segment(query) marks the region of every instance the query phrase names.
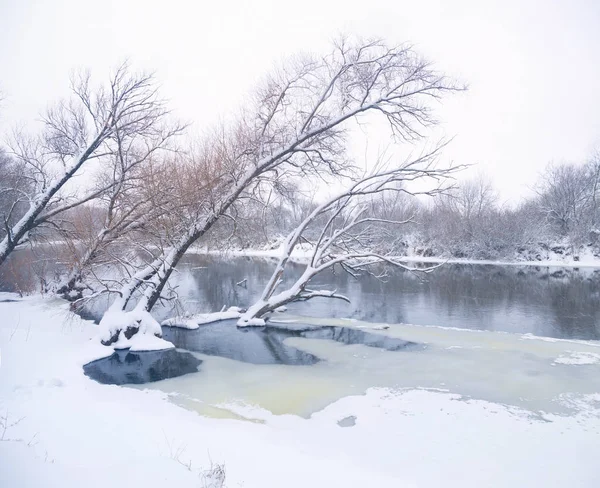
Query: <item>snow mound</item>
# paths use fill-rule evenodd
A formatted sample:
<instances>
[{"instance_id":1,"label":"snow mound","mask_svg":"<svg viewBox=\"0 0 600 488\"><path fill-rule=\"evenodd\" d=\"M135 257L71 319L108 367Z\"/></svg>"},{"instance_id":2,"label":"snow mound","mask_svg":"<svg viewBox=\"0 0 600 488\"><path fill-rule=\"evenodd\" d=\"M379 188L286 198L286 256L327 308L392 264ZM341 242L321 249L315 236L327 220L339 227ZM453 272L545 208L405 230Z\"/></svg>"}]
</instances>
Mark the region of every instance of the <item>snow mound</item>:
<instances>
[{"instance_id":1,"label":"snow mound","mask_svg":"<svg viewBox=\"0 0 600 488\"><path fill-rule=\"evenodd\" d=\"M267 325L266 324L265 320L260 318L252 318L248 319L241 319L237 322L237 326L240 327L251 327L255 326L259 327Z\"/></svg>"},{"instance_id":2,"label":"snow mound","mask_svg":"<svg viewBox=\"0 0 600 488\"><path fill-rule=\"evenodd\" d=\"M112 307L107 310L99 324L99 339L102 344L112 346L116 349L121 349L134 348L138 351L142 351L168 349L174 346L166 340L159 339L162 335L162 331L159 323L154 319L150 313L143 309L137 307L130 311L124 311L116 307Z\"/></svg>"},{"instance_id":3,"label":"snow mound","mask_svg":"<svg viewBox=\"0 0 600 488\"><path fill-rule=\"evenodd\" d=\"M588 352L577 352L569 351L569 354L558 357L552 364L578 365L585 365L600 364L600 354Z\"/></svg>"},{"instance_id":4,"label":"snow mound","mask_svg":"<svg viewBox=\"0 0 600 488\"><path fill-rule=\"evenodd\" d=\"M156 336L145 334L136 334L129 340L130 350L132 352L142 352L172 349L175 347L172 343Z\"/></svg>"}]
</instances>

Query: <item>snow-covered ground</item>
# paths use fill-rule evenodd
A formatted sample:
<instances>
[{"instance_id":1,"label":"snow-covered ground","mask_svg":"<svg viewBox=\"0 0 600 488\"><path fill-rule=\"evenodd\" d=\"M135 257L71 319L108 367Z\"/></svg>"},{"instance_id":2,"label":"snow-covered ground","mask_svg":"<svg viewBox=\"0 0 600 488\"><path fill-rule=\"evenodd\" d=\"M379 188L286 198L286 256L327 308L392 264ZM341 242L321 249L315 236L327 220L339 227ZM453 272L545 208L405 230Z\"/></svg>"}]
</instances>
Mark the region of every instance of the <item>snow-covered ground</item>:
<instances>
[{"instance_id":1,"label":"snow-covered ground","mask_svg":"<svg viewBox=\"0 0 600 488\"><path fill-rule=\"evenodd\" d=\"M509 266L522 266L592 268L600 268L600 258L595 255L589 247L583 247L579 252L576 258L569 252L555 252L550 249L544 249L540 248L530 254L538 257L540 259L528 259L526 255L516 254L510 259L503 259L487 260L467 258L456 258L444 256L425 256L416 254L414 248L409 248L407 255L398 256L397 259L408 263L428 263L475 264ZM202 247L192 248L189 252L205 254L256 257L273 258L279 258L282 254L282 247L276 243L261 249L229 249L225 251L213 250ZM311 245L301 244L296 247L291 256L292 260L299 262L306 262L312 255ZM566 249L562 245L560 249Z\"/></svg>"},{"instance_id":2,"label":"snow-covered ground","mask_svg":"<svg viewBox=\"0 0 600 488\"><path fill-rule=\"evenodd\" d=\"M19 299L14 295L0 294L0 487L156 486L217 487L222 483L206 475L211 465L225 465L225 486L250 488L311 487L505 487L509 486L590 487L600 486L600 469L597 458L600 446L600 390L576 395L569 388L555 401L568 403L569 413L547 413L459 396L442 390L414 388L370 388L363 394L344 396L306 418L291 414L275 415L265 408L234 402L223 406L239 418L214 419L175 404L166 393L158 389L163 381L143 389L101 385L84 376L81 367L85 362L110 352L91 339L97 335L92 324L70 314L63 301L38 297ZM447 331L436 342L451 354L457 346L479 350L481 337L490 338L493 349L502 350L519 343L524 360L539 353L556 371L579 372L581 377L596 372L598 343L548 341L505 334L469 332L462 345L456 345ZM406 326L398 330L392 325L392 333L412 334L408 339L433 337L437 329ZM527 372L505 363L507 382ZM293 396L295 376L289 377L288 392ZM484 373L488 365L482 352L480 368ZM262 368L263 376L274 370ZM224 373L217 381L228 381ZM206 376L215 369L206 367Z\"/></svg>"}]
</instances>

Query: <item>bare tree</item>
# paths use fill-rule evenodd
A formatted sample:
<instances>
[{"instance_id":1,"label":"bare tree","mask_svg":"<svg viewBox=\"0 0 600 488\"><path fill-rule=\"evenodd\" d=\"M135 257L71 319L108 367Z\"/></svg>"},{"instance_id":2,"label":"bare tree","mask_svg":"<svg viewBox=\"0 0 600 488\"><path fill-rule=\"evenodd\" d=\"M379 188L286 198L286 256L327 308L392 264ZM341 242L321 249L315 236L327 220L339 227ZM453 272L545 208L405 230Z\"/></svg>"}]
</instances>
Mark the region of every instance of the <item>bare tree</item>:
<instances>
[{"instance_id":1,"label":"bare tree","mask_svg":"<svg viewBox=\"0 0 600 488\"><path fill-rule=\"evenodd\" d=\"M375 229L369 238L370 246L379 252L398 256L405 255L408 251L411 241L422 232L424 204L423 199L414 198L411 194L403 192L383 192L372 196L369 202L367 212L374 217L387 220L406 221L408 223L400 228L396 226L380 226Z\"/></svg>"},{"instance_id":2,"label":"bare tree","mask_svg":"<svg viewBox=\"0 0 600 488\"><path fill-rule=\"evenodd\" d=\"M456 257L462 257L469 256L483 258L491 257L494 253L493 248L497 246L496 233L492 232L495 220L499 220L498 195L490 179L480 174L474 178L463 181L458 184L450 191L436 197L428 219L428 224L424 229L427 240L434 243L440 248Z\"/></svg>"},{"instance_id":3,"label":"bare tree","mask_svg":"<svg viewBox=\"0 0 600 488\"><path fill-rule=\"evenodd\" d=\"M318 290L308 288L312 279L321 273L338 267L355 277L366 272L372 275L371 267L377 264L385 264L416 272L429 272L436 267L416 268L408 266L391 254L382 254L371 247L371 237L377 228L404 225L415 222L412 218L398 220L375 217L370 213L370 198L377 195L403 194L412 196L421 195L433 196L448 189L447 180L459 167L435 168L433 163L441 147L417 159L392 169L378 171L359 180L346 190L320 204L288 236L284 243L282 255L259 300L246 311L238 321L238 325L264 325L264 316L289 303L299 301L307 301L316 297L336 298L349 301L345 296L337 294L335 290ZM313 249L311 257L302 274L289 289L275 293L283 281L286 266L296 246L304 240L310 241L306 236L312 226L317 226L317 239L311 242ZM434 180L434 187L421 191L410 191L406 185L417 180Z\"/></svg>"},{"instance_id":4,"label":"bare tree","mask_svg":"<svg viewBox=\"0 0 600 488\"><path fill-rule=\"evenodd\" d=\"M116 246L124 244L131 233L136 232L138 238L140 231L173 207L158 203L160 198L164 201L173 201L172 197L164 197L175 189L170 183L167 165L161 160L166 157L171 157L176 148L172 145L172 139L183 131L184 127L176 124L162 124L141 132L122 134L119 128L115 131L115 152L112 156L112 161L107 160L106 167L98 176L96 187L104 190L94 202L95 214L101 214L102 222L98 230L86 225L77 229L70 223L61 231L67 240L83 243L83 246L71 245L73 266L67 278L59 288L58 293L70 300L80 299L84 290L94 291L85 281L85 277L96 278L93 268L103 264L120 262ZM95 279L96 284L102 280Z\"/></svg>"},{"instance_id":5,"label":"bare tree","mask_svg":"<svg viewBox=\"0 0 600 488\"><path fill-rule=\"evenodd\" d=\"M588 215L589 231L594 234L596 238L600 235L600 229L598 228L600 217L600 149L596 149L591 156L586 164L586 168L589 180L589 191L590 197Z\"/></svg>"},{"instance_id":6,"label":"bare tree","mask_svg":"<svg viewBox=\"0 0 600 488\"><path fill-rule=\"evenodd\" d=\"M480 174L476 177L458 184L455 189L444 197L446 205L462 217L467 223L467 228L472 220L482 218L496 207L498 200L498 195L491 180L482 174Z\"/></svg>"},{"instance_id":7,"label":"bare tree","mask_svg":"<svg viewBox=\"0 0 600 488\"><path fill-rule=\"evenodd\" d=\"M89 74L82 74L72 79L72 97L49 110L43 120L43 133L38 137L27 137L21 134L16 135L12 144L12 155L30 184L28 191L19 191L17 201L27 206L25 214L13 225L8 217L3 222L6 234L0 245L0 265L4 262L10 253L19 245L27 241L31 232L43 225L52 225L54 218L64 212L98 197L114 185L114 181L101 188L96 188L83 194L75 192L68 193L68 185L84 166L89 167L92 161L98 161L101 166L116 155L121 144L127 144L140 135L155 137L167 112L163 102L159 98L151 75L132 75L125 64L117 69L106 87L92 88ZM15 188L7 187L0 191L16 192Z\"/></svg>"},{"instance_id":8,"label":"bare tree","mask_svg":"<svg viewBox=\"0 0 600 488\"><path fill-rule=\"evenodd\" d=\"M109 182L113 185L91 205L78 206L74 211L85 214L83 219L69 218L61 230L62 239L71 251L69 272L57 289L58 294L71 301L78 301L84 298L84 291L94 294L96 285L106 288L106 277L97 275L96 270L105 267L124 269L123 262L128 269L132 251L148 240L143 231L165 213L170 206L154 204L161 196L174 189L168 182L168 175L161 169L137 168L119 165L101 178L100 184L105 186ZM150 175L156 178L158 171L162 176L160 186L148 183ZM147 161L145 166L151 165L151 161ZM170 195L166 200L172 201Z\"/></svg>"},{"instance_id":9,"label":"bare tree","mask_svg":"<svg viewBox=\"0 0 600 488\"><path fill-rule=\"evenodd\" d=\"M326 172L337 174L348 173L348 159L345 155L349 123L367 115L379 115L386 120L394 139L412 141L420 139L424 129L435 122L430 102L440 99L444 93L461 89L434 70L409 47L388 47L381 41L359 42L343 40L336 43L332 52L322 58L312 57L296 58L270 76L257 92L254 106L243 113L240 122L229 130L217 163L220 168L209 199L203 204L173 247L137 273L122 286L115 301L101 322L104 344L113 344L119 340L121 331L129 338L140 329L160 336L160 328L148 313L160 297L169 277L180 259L191 245L206 234L221 217L234 218L227 212L239 198L252 193L260 185L298 174L308 175ZM130 315L122 313L134 294L140 287L143 291Z\"/></svg>"},{"instance_id":10,"label":"bare tree","mask_svg":"<svg viewBox=\"0 0 600 488\"><path fill-rule=\"evenodd\" d=\"M538 196L538 204L540 209L546 216L547 221L554 227L559 236L568 238L572 246L578 246L586 234L591 229L596 207L595 203L597 196L598 173L593 161L588 165L563 164L559 165L554 164L547 167L536 189Z\"/></svg>"},{"instance_id":11,"label":"bare tree","mask_svg":"<svg viewBox=\"0 0 600 488\"><path fill-rule=\"evenodd\" d=\"M24 215L27 210L24 195L27 195L31 186L23 167L16 164L13 158L0 148L0 173L2 177L0 181L0 220L3 224L0 228L0 239L4 239L7 233L6 229L11 227Z\"/></svg>"}]
</instances>

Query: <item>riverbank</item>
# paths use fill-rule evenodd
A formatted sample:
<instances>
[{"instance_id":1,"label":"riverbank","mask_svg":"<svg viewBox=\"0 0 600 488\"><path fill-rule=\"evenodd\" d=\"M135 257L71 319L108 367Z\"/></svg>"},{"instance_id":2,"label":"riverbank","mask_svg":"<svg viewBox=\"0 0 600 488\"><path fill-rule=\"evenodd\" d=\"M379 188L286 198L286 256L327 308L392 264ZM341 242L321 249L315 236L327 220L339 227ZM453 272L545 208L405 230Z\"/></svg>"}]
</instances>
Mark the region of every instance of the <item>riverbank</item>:
<instances>
[{"instance_id":1,"label":"riverbank","mask_svg":"<svg viewBox=\"0 0 600 488\"><path fill-rule=\"evenodd\" d=\"M4 427L0 429L0 486L76 488L82 486L102 487L115 486L228 488L293 488L342 486L362 488L370 486L395 488L403 486L436 487L574 486L591 488L600 482L600 470L597 466L597 440L600 433L600 393L571 399L575 406L573 415L542 414L491 402L472 400L439 390L371 388L363 395L345 397L305 419L294 415L275 415L259 407L234 403L219 406L234 411L240 420L208 418L173 404L174 396L155 390L101 385L83 376L82 364L108 351L93 341L96 326L70 313L62 300L37 296L21 298L13 294L0 294L0 414ZM556 342L557 358L568 355L573 344ZM587 367L577 363L560 367ZM227 476L223 484L220 480L221 471Z\"/></svg>"},{"instance_id":2,"label":"riverbank","mask_svg":"<svg viewBox=\"0 0 600 488\"><path fill-rule=\"evenodd\" d=\"M508 266L548 267L579 268L600 268L600 257L595 256L589 249L575 257L569 254L553 252L552 250L546 250L537 254L541 259L528 259L523 255L516 254L513 259L476 259L439 256L432 256L417 254L400 255L395 257L398 261L405 263L441 264L485 265ZM262 249L237 249L217 250L200 246L191 247L188 253L214 255L220 256L251 257L277 259L282 257L282 246L269 247ZM301 263L306 263L312 257L312 250L310 246L300 244L291 255L291 260Z\"/></svg>"}]
</instances>

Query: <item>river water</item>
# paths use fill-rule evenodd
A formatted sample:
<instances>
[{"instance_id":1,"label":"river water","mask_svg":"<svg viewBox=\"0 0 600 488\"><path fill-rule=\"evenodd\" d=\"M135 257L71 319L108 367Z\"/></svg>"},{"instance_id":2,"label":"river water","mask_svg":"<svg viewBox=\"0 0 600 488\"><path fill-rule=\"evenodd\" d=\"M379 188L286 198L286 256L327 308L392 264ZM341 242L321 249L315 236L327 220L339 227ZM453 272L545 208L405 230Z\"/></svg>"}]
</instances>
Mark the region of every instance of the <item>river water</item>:
<instances>
[{"instance_id":1,"label":"river water","mask_svg":"<svg viewBox=\"0 0 600 488\"><path fill-rule=\"evenodd\" d=\"M348 318L371 322L400 323L532 334L546 337L600 340L600 269L582 269L479 265L465 265L447 264L426 275L397 270L389 270L389 276L383 281L370 276L364 276L357 280L345 273L327 273L319 277L311 287L318 289L334 289L351 299L351 304L337 300L321 299L290 305L290 312L307 317ZM177 278L180 294L189 311L218 311L225 305L247 306L257 300L275 265L271 259L243 258L224 259L209 256L192 255L187 257ZM282 288L302 272L302 265L292 263ZM247 279L245 288L236 284Z\"/></svg>"},{"instance_id":2,"label":"river water","mask_svg":"<svg viewBox=\"0 0 600 488\"><path fill-rule=\"evenodd\" d=\"M191 330L164 328L165 337L175 343L180 355L135 354L120 353L104 363L91 364L100 382L145 383L134 387L159 389L167 393L172 401L203 414L220 417L237 417L240 404L263 408L275 413L308 416L344 396L363 393L370 387L411 388L435 388L473 398L522 407L539 416L546 412L569 414L586 395L600 392L600 269L581 269L447 264L424 276L394 269L385 280L329 273L320 277L312 287L334 289L350 298L351 304L337 300L320 299L291 305L287 312L275 315L269 328L239 330L232 321L212 324ZM211 312L233 305L244 307L256 300L274 267L272 259L189 255L173 278L181 299L175 311L169 306L155 310L159 319L183 312ZM292 264L282 287L290 284L302 271L302 264ZM1 287L10 290L11 284L5 280ZM100 303L92 313L99 313L104 305Z\"/></svg>"},{"instance_id":3,"label":"river water","mask_svg":"<svg viewBox=\"0 0 600 488\"><path fill-rule=\"evenodd\" d=\"M287 312L273 316L273 330L239 331L231 322L202 326L198 330L165 329L165 337L203 361L199 372L155 383L152 387L169 393L173 401L204 414L229 417L239 410L234 406L240 403L258 406L278 414L290 413L307 416L346 395L363 393L370 387L410 388L424 387L446 390L460 395L524 408L539 416L540 412L569 413L585 395L600 392L600 313L599 309L600 275L599 270L473 265L444 265L426 276L393 269L384 281L365 276L357 280L346 274L329 274L319 277L313 288L335 289L350 298L351 304L339 300L321 299L291 305ZM189 312L215 311L230 305L246 306L255 301L273 269L274 260L251 258L224 259L212 256L191 255L186 260L176 278L180 295ZM302 271L302 264L292 264L282 287L290 284ZM321 331L298 334L286 328L302 329L324 326ZM396 348L372 338L401 341Z\"/></svg>"}]
</instances>

